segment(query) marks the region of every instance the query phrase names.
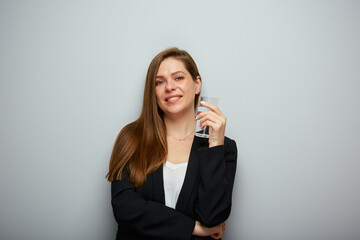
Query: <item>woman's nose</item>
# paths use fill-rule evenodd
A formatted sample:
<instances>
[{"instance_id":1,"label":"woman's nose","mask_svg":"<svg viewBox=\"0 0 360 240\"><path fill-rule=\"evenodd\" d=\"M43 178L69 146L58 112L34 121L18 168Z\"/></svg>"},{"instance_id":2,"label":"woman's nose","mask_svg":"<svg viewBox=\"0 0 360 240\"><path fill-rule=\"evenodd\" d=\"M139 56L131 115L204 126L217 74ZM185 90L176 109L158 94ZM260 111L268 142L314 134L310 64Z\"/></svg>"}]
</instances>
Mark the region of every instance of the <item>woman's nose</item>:
<instances>
[{"instance_id":1,"label":"woman's nose","mask_svg":"<svg viewBox=\"0 0 360 240\"><path fill-rule=\"evenodd\" d=\"M171 91L176 89L176 83L172 80L170 80L166 82L166 89L167 91Z\"/></svg>"}]
</instances>

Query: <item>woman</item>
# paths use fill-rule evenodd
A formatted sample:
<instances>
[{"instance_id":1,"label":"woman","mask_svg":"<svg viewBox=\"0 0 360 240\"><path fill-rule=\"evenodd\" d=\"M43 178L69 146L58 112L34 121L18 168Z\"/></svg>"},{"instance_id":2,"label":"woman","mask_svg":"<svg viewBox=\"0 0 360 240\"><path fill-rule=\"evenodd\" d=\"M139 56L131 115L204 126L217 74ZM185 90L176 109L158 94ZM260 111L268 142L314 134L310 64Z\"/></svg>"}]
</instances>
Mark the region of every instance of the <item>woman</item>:
<instances>
[{"instance_id":1,"label":"woman","mask_svg":"<svg viewBox=\"0 0 360 240\"><path fill-rule=\"evenodd\" d=\"M117 239L185 239L220 239L225 233L225 221L230 213L232 191L236 168L237 150L235 142L224 136L226 122L226 118L217 107L209 103L200 103L212 111L200 113L195 119L194 108L198 105L202 81L196 65L191 56L185 51L176 48L172 48L159 53L150 64L146 78L142 111L139 118L122 129L117 137L111 157L109 171L107 178L111 183L113 212L118 225ZM210 135L209 139L194 136L196 119L200 120L201 127L210 126Z\"/></svg>"}]
</instances>

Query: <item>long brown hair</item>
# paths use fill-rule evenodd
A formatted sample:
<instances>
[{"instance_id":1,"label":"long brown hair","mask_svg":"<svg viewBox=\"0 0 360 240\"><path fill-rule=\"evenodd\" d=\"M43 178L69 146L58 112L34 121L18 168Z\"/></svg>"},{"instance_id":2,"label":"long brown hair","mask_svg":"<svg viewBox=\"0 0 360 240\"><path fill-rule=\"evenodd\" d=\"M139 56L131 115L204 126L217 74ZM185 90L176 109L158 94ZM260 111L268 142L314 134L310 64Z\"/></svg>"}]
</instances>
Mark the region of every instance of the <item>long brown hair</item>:
<instances>
[{"instance_id":1,"label":"long brown hair","mask_svg":"<svg viewBox=\"0 0 360 240\"><path fill-rule=\"evenodd\" d=\"M185 67L192 77L194 81L200 76L197 66L193 59L186 51L175 48L170 48L159 53L150 63L147 73L145 85L142 110L139 118L135 121L125 126L120 132L115 142L110 160L109 171L106 177L110 181L122 179L124 168L129 172L129 180L137 187L141 186L146 180L146 176L162 165L166 160L168 148L167 149L166 128L163 119L163 111L158 107L155 94L155 81L158 70L161 63L164 59L171 57L176 59L182 61ZM194 108L199 100L200 93L195 95Z\"/></svg>"}]
</instances>

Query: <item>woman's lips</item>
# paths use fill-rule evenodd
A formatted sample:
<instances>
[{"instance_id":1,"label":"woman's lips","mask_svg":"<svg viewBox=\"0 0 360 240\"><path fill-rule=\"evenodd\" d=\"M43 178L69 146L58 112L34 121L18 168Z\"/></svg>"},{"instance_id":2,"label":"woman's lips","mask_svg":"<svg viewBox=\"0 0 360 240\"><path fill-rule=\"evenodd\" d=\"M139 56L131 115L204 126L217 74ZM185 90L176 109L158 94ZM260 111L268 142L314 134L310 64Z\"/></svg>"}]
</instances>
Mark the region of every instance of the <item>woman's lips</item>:
<instances>
[{"instance_id":1,"label":"woman's lips","mask_svg":"<svg viewBox=\"0 0 360 240\"><path fill-rule=\"evenodd\" d=\"M183 96L171 96L167 98L166 97L165 101L170 102L175 102Z\"/></svg>"}]
</instances>

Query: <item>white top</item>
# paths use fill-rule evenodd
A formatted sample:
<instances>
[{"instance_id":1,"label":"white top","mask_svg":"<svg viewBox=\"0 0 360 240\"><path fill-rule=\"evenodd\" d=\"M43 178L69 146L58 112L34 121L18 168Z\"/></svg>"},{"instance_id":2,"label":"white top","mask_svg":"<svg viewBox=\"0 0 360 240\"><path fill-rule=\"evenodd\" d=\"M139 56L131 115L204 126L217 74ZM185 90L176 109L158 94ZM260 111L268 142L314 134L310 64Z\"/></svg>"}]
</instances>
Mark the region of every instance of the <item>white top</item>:
<instances>
[{"instance_id":1,"label":"white top","mask_svg":"<svg viewBox=\"0 0 360 240\"><path fill-rule=\"evenodd\" d=\"M187 167L188 163L184 163L174 164L170 162L166 161L163 167L164 193L165 191L165 205L167 206L175 209L178 198L183 184Z\"/></svg>"}]
</instances>

